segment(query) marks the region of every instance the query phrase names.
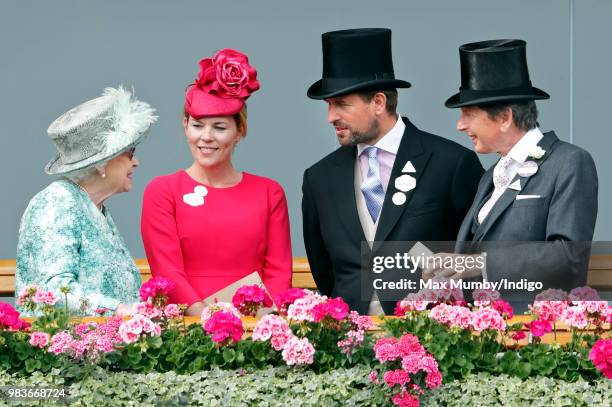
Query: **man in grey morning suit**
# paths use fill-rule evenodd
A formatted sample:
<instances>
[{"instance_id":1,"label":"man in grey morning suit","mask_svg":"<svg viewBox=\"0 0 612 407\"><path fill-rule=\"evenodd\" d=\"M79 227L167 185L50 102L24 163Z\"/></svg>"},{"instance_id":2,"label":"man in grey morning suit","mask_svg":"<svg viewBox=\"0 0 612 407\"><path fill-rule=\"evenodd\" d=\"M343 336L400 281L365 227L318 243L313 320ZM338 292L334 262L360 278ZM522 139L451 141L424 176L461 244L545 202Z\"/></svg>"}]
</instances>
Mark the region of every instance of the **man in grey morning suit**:
<instances>
[{"instance_id":1,"label":"man in grey morning suit","mask_svg":"<svg viewBox=\"0 0 612 407\"><path fill-rule=\"evenodd\" d=\"M553 131L542 133L538 127L535 100L550 98L547 93L530 85L526 57L526 42L519 40L493 40L462 45L459 49L461 68L461 90L446 101L446 107L462 109L456 128L466 133L472 140L478 153L499 153L501 159L483 175L473 203L459 229L457 249L476 246L487 251L486 270L473 269L463 273L451 275L451 271L429 270L429 275L445 275L454 278L485 278L492 281L529 279L542 282L545 288L555 287L567 290L585 284L588 265L588 256L596 219L598 182L595 165L589 153L578 147L559 140ZM502 245L484 243L494 241L515 242Z\"/></svg>"}]
</instances>

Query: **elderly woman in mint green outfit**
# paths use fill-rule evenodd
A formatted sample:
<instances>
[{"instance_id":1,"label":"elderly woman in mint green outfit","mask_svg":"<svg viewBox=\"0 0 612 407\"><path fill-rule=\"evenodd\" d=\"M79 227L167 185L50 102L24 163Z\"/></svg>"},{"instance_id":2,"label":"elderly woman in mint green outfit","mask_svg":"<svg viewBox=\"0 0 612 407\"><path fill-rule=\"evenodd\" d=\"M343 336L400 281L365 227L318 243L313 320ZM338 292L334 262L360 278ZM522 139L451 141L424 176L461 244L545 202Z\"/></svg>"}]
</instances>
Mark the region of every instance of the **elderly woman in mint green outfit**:
<instances>
[{"instance_id":1,"label":"elderly woman in mint green outfit","mask_svg":"<svg viewBox=\"0 0 612 407\"><path fill-rule=\"evenodd\" d=\"M36 285L60 295L60 287L69 286L68 304L71 309L82 309L84 301L87 314L98 308L112 309L119 315L128 315L137 299L141 281L139 272L105 204L106 199L116 194L129 191L132 186L132 175L139 162L134 156L135 146L143 140L149 127L156 119L150 106L133 98L132 93L121 88L106 88L101 97L86 102L72 109L54 121L48 129L48 135L57 147L58 155L45 167L46 174L61 176L31 199L21 221L17 251L16 294L29 285Z\"/></svg>"}]
</instances>

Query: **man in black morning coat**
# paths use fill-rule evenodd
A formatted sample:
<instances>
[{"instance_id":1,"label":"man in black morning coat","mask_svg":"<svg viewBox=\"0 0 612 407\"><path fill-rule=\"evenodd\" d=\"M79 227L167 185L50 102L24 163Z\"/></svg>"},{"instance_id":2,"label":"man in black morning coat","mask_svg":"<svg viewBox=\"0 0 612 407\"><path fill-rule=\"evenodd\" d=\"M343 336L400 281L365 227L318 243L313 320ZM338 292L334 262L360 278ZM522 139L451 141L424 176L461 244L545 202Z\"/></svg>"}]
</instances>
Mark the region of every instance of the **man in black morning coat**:
<instances>
[{"instance_id":1,"label":"man in black morning coat","mask_svg":"<svg viewBox=\"0 0 612 407\"><path fill-rule=\"evenodd\" d=\"M335 128L340 147L304 171L302 204L304 240L310 267L318 288L324 295L343 298L351 308L362 314L392 313L399 293L390 294L374 288L369 282L362 286L362 243L376 241L453 241L474 197L479 180L484 171L475 153L447 139L420 130L407 118L396 115L397 88L409 88L411 83L395 79L391 54L391 30L375 28L336 31L323 34L323 77L308 89L309 98L327 101L328 107L327 121ZM367 244L365 257L372 255Z\"/></svg>"}]
</instances>

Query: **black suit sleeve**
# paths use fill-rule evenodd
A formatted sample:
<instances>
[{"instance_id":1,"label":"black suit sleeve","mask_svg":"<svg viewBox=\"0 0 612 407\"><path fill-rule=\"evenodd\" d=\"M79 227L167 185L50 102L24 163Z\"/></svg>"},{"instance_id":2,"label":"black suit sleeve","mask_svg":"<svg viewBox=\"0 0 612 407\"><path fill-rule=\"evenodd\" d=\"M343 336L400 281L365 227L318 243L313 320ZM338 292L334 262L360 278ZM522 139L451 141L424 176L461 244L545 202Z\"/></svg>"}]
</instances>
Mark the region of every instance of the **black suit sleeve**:
<instances>
[{"instance_id":1,"label":"black suit sleeve","mask_svg":"<svg viewBox=\"0 0 612 407\"><path fill-rule=\"evenodd\" d=\"M485 172L476 154L471 151L466 151L457 162L450 191L452 204L455 214L455 218L458 221L457 228L458 231L462 221L466 215L472 204L477 191L479 182L482 176Z\"/></svg>"},{"instance_id":2,"label":"black suit sleeve","mask_svg":"<svg viewBox=\"0 0 612 407\"><path fill-rule=\"evenodd\" d=\"M323 242L323 239L320 230L320 222L317 208L310 183L308 169L304 173L302 189L303 194L302 201L303 227L303 234L306 251L311 271L317 287L322 294L329 296L333 289L334 283L331 260Z\"/></svg>"}]
</instances>

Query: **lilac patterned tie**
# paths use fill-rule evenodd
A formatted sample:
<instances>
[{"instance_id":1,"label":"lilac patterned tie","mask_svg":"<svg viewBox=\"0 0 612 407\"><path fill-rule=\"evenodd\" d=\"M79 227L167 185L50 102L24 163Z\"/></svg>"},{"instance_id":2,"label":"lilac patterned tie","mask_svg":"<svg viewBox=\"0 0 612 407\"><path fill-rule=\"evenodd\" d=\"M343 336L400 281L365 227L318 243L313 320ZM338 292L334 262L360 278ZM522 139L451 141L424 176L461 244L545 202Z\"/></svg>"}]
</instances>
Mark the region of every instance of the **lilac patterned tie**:
<instances>
[{"instance_id":1,"label":"lilac patterned tie","mask_svg":"<svg viewBox=\"0 0 612 407\"><path fill-rule=\"evenodd\" d=\"M380 180L380 171L379 164L377 160L377 147L368 147L363 153L367 152L368 158L368 173L360 188L364 196L366 205L374 223L376 223L377 220L383 205L385 193Z\"/></svg>"}]
</instances>

